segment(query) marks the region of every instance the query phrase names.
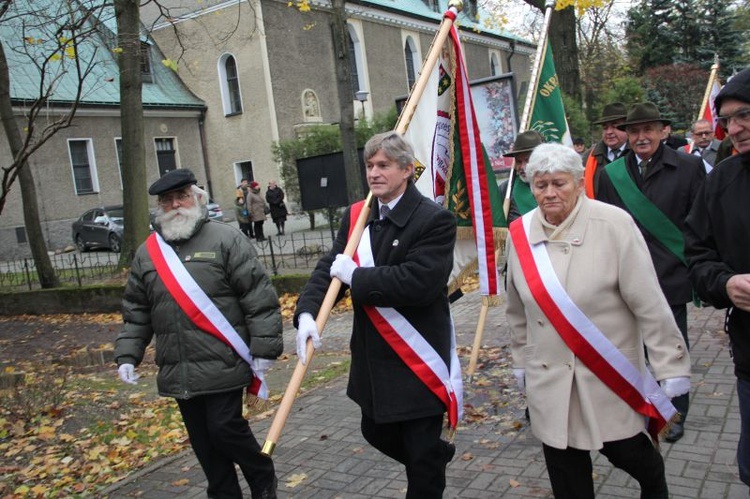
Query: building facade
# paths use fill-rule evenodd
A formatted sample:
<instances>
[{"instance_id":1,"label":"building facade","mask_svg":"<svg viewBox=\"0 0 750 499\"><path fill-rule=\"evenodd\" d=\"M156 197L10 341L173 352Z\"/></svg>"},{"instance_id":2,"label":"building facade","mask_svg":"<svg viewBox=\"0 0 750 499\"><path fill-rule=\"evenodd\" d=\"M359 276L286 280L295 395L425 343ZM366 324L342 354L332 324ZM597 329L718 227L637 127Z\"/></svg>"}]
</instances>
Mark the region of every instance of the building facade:
<instances>
[{"instance_id":1,"label":"building facade","mask_svg":"<svg viewBox=\"0 0 750 499\"><path fill-rule=\"evenodd\" d=\"M49 250L59 251L73 244L71 225L85 211L100 206L123 204L121 165L122 142L120 129L119 69L116 58L116 25L112 8L101 8L101 2L72 0L35 0L29 3L19 0L12 7L26 13L25 17L8 16L0 26L0 33L8 62L12 102L22 136L26 136L29 130L28 117L36 111L41 93L50 93L33 122L33 128L39 132L70 111L80 81L84 82L75 116L69 127L61 129L31 155L28 163L33 175L44 236ZM191 92L174 72L160 62L165 58L153 41L144 32L141 43L143 87L144 129L147 181L154 181L165 172L178 167L192 167L202 183L207 183L201 134L205 103ZM18 178L11 188L0 219L0 252L5 260L30 256ZM67 33L56 25L71 24L77 19L72 13L77 11L87 20L78 32L82 40L75 46L64 46L60 57L54 53L61 47L49 43L49 33ZM5 134L0 137L0 155L7 167L12 156ZM89 70L84 79L77 76L77 65ZM41 62L47 60L46 70L42 70Z\"/></svg>"},{"instance_id":2,"label":"building facade","mask_svg":"<svg viewBox=\"0 0 750 499\"><path fill-rule=\"evenodd\" d=\"M297 137L310 126L339 123L340 114L335 67L339 60L334 51L331 27L331 4L327 1L310 1L310 10L298 8L301 3L276 0L205 0L199 4L191 0L161 0L168 7L169 19L162 17L147 4L142 10L142 17L161 49L172 59L180 59L179 74L188 87L206 103L207 158L215 197L222 205L231 206L237 184L244 178L258 181L264 189L269 180L280 180L279 165L274 162L271 151L274 142ZM393 109L397 99L407 95L418 74L447 6L447 0L378 0L345 2L353 84L352 95L355 116L369 118ZM534 52L534 46L507 33L484 27L483 17L475 1L466 1L467 7L458 18L469 74L472 80L513 72L518 90L525 88L530 77L530 58Z\"/></svg>"}]
</instances>

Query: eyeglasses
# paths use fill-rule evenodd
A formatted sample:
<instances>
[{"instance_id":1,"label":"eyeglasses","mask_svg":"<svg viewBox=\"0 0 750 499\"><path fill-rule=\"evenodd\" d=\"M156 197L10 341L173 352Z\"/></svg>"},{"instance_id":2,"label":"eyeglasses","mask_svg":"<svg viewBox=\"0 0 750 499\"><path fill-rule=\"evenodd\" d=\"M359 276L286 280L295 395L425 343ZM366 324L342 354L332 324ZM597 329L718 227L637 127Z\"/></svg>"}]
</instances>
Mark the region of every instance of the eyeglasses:
<instances>
[{"instance_id":1,"label":"eyeglasses","mask_svg":"<svg viewBox=\"0 0 750 499\"><path fill-rule=\"evenodd\" d=\"M162 207L168 207L173 205L176 200L181 204L183 203L192 197L192 192L185 191L167 194L159 197L158 202Z\"/></svg>"},{"instance_id":2,"label":"eyeglasses","mask_svg":"<svg viewBox=\"0 0 750 499\"><path fill-rule=\"evenodd\" d=\"M696 136L704 137L712 135L715 132L709 131L706 131L702 132L693 132L693 135Z\"/></svg>"},{"instance_id":3,"label":"eyeglasses","mask_svg":"<svg viewBox=\"0 0 750 499\"><path fill-rule=\"evenodd\" d=\"M746 108L735 112L729 115L723 116L719 116L717 120L717 124L723 128L727 130L733 119L738 125L743 126L750 126L750 109Z\"/></svg>"}]
</instances>

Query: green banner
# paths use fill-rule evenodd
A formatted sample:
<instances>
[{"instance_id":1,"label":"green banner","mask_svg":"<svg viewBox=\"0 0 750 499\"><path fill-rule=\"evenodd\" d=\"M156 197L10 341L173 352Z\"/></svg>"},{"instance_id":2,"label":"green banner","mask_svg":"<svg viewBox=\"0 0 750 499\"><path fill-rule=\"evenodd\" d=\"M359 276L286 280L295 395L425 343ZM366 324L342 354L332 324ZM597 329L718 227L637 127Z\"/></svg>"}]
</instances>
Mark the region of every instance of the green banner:
<instances>
[{"instance_id":1,"label":"green banner","mask_svg":"<svg viewBox=\"0 0 750 499\"><path fill-rule=\"evenodd\" d=\"M558 77L555 69L552 50L547 42L543 63L540 68L539 80L535 94L528 129L537 131L544 137L546 142L556 142L572 146L572 140L568 127Z\"/></svg>"}]
</instances>

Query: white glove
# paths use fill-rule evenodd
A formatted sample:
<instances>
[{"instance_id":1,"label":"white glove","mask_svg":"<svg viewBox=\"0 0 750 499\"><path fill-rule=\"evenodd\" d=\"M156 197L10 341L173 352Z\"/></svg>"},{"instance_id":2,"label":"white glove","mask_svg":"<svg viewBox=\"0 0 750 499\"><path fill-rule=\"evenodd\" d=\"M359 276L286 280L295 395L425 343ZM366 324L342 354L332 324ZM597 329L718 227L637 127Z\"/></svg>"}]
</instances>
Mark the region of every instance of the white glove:
<instances>
[{"instance_id":1,"label":"white glove","mask_svg":"<svg viewBox=\"0 0 750 499\"><path fill-rule=\"evenodd\" d=\"M690 390L690 377L677 377L673 378L668 378L661 381L661 386L666 395L670 398L673 398L688 393Z\"/></svg>"},{"instance_id":2,"label":"white glove","mask_svg":"<svg viewBox=\"0 0 750 499\"><path fill-rule=\"evenodd\" d=\"M251 364L252 370L255 374L260 375L264 374L274 363L275 361L272 359L261 358L253 357Z\"/></svg>"},{"instance_id":3,"label":"white glove","mask_svg":"<svg viewBox=\"0 0 750 499\"><path fill-rule=\"evenodd\" d=\"M125 383L133 385L137 385L137 380L139 377L139 375L135 373L135 367L133 364L125 363L118 367L118 373L121 380Z\"/></svg>"},{"instance_id":4,"label":"white glove","mask_svg":"<svg viewBox=\"0 0 750 499\"><path fill-rule=\"evenodd\" d=\"M330 271L330 276L337 278L347 285L351 285L352 276L354 271L357 267L357 265L352 259L352 258L344 254L338 254L331 266Z\"/></svg>"},{"instance_id":5,"label":"white glove","mask_svg":"<svg viewBox=\"0 0 750 499\"><path fill-rule=\"evenodd\" d=\"M516 379L517 387L521 393L525 393L525 368L513 368L513 374Z\"/></svg>"},{"instance_id":6,"label":"white glove","mask_svg":"<svg viewBox=\"0 0 750 499\"><path fill-rule=\"evenodd\" d=\"M301 313L298 319L298 330L296 338L296 347L299 360L305 365L307 360L306 354L307 348L307 339L311 337L314 349L318 349L322 346L317 326L314 319L310 313Z\"/></svg>"}]
</instances>

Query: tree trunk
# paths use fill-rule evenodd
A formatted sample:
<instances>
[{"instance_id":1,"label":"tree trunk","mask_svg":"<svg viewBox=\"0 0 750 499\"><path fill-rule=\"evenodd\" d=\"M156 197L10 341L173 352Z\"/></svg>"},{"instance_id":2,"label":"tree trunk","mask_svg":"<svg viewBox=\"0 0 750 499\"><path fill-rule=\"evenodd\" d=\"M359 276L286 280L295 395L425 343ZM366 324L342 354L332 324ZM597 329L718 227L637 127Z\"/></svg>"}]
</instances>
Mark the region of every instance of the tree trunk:
<instances>
[{"instance_id":1,"label":"tree trunk","mask_svg":"<svg viewBox=\"0 0 750 499\"><path fill-rule=\"evenodd\" d=\"M578 57L578 50L576 34L576 21L574 7L569 7L559 11L553 9L548 32L549 42L552 48L555 66L561 90L567 94L581 101L581 82ZM544 14L545 4L544 0L525 0L525 2L540 9Z\"/></svg>"},{"instance_id":2,"label":"tree trunk","mask_svg":"<svg viewBox=\"0 0 750 499\"><path fill-rule=\"evenodd\" d=\"M119 55L122 147L124 218L125 222L122 249L119 266L124 269L129 267L136 249L145 240L149 233L149 215L145 161L144 132L142 97L141 51L139 5L139 0L116 0L115 5L118 33L118 44L121 51Z\"/></svg>"},{"instance_id":3,"label":"tree trunk","mask_svg":"<svg viewBox=\"0 0 750 499\"><path fill-rule=\"evenodd\" d=\"M21 191L25 229L41 285L44 288L53 288L60 284L49 257L39 217L37 198L33 175L27 162L12 166L18 168L18 175ZM9 70L2 43L0 41L0 116L12 155L17 158L23 146L23 141L12 107L10 93Z\"/></svg>"},{"instance_id":4,"label":"tree trunk","mask_svg":"<svg viewBox=\"0 0 750 499\"><path fill-rule=\"evenodd\" d=\"M348 201L352 203L364 197L361 181L361 176L354 125L354 113L350 59L354 55L349 53L348 30L346 22L345 0L332 0L332 21L331 26L333 38L338 97L340 109L339 129L340 128L346 180Z\"/></svg>"}]
</instances>

